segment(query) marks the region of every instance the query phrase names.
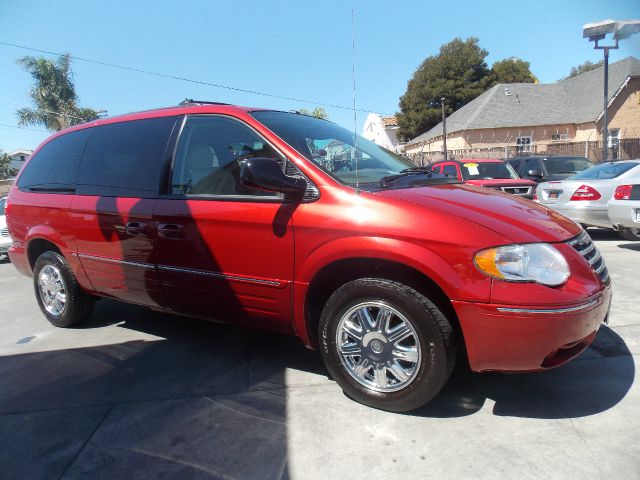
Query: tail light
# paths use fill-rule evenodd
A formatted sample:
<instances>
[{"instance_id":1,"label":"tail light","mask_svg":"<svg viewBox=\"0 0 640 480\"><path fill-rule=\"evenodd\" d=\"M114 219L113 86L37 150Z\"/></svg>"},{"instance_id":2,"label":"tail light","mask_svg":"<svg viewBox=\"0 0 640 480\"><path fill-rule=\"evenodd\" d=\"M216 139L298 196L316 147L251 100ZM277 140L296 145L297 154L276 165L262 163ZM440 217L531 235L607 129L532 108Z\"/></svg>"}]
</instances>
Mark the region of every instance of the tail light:
<instances>
[{"instance_id":1,"label":"tail light","mask_svg":"<svg viewBox=\"0 0 640 480\"><path fill-rule=\"evenodd\" d=\"M617 200L629 200L631 196L633 186L631 185L621 185L616 188L616 189L614 193L614 198Z\"/></svg>"},{"instance_id":2,"label":"tail light","mask_svg":"<svg viewBox=\"0 0 640 480\"><path fill-rule=\"evenodd\" d=\"M533 199L535 201L539 200L538 199L538 197L537 192L534 192L532 200Z\"/></svg>"},{"instance_id":3,"label":"tail light","mask_svg":"<svg viewBox=\"0 0 640 480\"><path fill-rule=\"evenodd\" d=\"M587 185L582 185L575 191L570 200L570 201L589 200L589 201L594 200L599 200L601 197L600 193L592 187Z\"/></svg>"}]
</instances>

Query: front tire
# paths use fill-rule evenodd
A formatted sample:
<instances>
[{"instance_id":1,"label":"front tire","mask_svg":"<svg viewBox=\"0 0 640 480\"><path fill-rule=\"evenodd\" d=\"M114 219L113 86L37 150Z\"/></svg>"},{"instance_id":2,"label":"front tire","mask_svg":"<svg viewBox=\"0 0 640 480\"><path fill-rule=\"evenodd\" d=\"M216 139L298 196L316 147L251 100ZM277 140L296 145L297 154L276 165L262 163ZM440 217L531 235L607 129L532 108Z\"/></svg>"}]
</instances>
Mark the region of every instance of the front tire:
<instances>
[{"instance_id":1,"label":"front tire","mask_svg":"<svg viewBox=\"0 0 640 480\"><path fill-rule=\"evenodd\" d=\"M640 228L620 228L620 230L618 230L618 235L623 239L630 241L640 241Z\"/></svg>"},{"instance_id":2,"label":"front tire","mask_svg":"<svg viewBox=\"0 0 640 480\"><path fill-rule=\"evenodd\" d=\"M47 251L40 255L36 261L34 269L34 285L36 298L42 312L50 323L57 327L69 327L81 323L91 315L94 305L94 298L86 293L80 288L70 267L62 255L52 251Z\"/></svg>"},{"instance_id":3,"label":"front tire","mask_svg":"<svg viewBox=\"0 0 640 480\"><path fill-rule=\"evenodd\" d=\"M427 298L412 288L397 282L383 279L364 278L349 282L333 293L322 312L319 325L322 357L329 372L347 395L363 404L386 411L401 412L413 410L427 403L439 393L447 380L455 364L456 351L453 344L453 329L441 311Z\"/></svg>"}]
</instances>

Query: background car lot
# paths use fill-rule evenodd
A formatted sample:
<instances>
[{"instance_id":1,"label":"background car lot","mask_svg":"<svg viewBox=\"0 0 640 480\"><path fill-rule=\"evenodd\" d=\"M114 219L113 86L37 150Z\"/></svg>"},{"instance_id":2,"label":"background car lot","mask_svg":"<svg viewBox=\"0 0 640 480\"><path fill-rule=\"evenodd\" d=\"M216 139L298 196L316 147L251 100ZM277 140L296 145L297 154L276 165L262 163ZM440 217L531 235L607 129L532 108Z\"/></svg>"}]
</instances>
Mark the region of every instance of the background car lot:
<instances>
[{"instance_id":1,"label":"background car lot","mask_svg":"<svg viewBox=\"0 0 640 480\"><path fill-rule=\"evenodd\" d=\"M336 384L328 380L319 355L306 350L296 338L154 313L148 310L105 300L98 303L96 312L84 328L65 330L52 328L37 310L30 279L19 275L9 263L0 266L0 478L146 478L162 476L204 478L328 478L348 475L352 478L408 477L461 478L492 478L505 475L521 478L578 478L613 474L618 478L633 478L638 472L640 419L637 415L640 400L635 363L640 353L640 324L636 304L640 289L636 281L640 244L620 241L613 232L595 231L592 235L607 262L615 289L609 328L603 326L593 347L575 361L554 371L528 375L471 374L460 364L444 391L431 404L407 416L370 409L345 398Z\"/></svg>"}]
</instances>

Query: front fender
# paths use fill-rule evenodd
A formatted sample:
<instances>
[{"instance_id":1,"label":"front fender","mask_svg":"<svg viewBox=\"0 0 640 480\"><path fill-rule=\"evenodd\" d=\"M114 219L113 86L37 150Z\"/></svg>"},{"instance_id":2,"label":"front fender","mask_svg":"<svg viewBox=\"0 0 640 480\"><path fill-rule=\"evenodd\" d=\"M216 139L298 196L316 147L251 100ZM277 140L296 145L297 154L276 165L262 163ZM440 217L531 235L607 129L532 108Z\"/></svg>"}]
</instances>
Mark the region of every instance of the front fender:
<instances>
[{"instance_id":1,"label":"front fender","mask_svg":"<svg viewBox=\"0 0 640 480\"><path fill-rule=\"evenodd\" d=\"M471 261L461 263L460 258L449 261L423 245L396 239L377 237L352 236L340 238L321 245L305 258L297 259L297 270L294 282L294 317L296 330L307 346L309 341L305 320L306 316L305 307L309 285L313 279L323 268L337 261L362 258L372 258L390 261L408 266L421 273L436 283L451 300L466 299L470 301L486 302L490 297L491 280L478 273ZM460 251L461 258L466 255ZM457 246L452 246L454 252Z\"/></svg>"}]
</instances>

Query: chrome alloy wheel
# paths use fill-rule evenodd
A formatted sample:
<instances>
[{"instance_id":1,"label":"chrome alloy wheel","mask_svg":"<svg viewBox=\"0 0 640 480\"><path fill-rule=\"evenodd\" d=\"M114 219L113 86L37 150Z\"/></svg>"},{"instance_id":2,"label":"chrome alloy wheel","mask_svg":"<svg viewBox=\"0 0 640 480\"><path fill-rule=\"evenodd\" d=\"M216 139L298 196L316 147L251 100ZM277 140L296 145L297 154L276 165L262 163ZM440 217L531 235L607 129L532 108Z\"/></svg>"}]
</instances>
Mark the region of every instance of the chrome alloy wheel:
<instances>
[{"instance_id":1,"label":"chrome alloy wheel","mask_svg":"<svg viewBox=\"0 0 640 480\"><path fill-rule=\"evenodd\" d=\"M366 302L354 306L343 315L338 325L336 335L336 346L341 360L349 374L360 384L372 390L380 392L395 392L408 386L416 377L421 361L421 351L416 330L405 316L385 302Z\"/></svg>"},{"instance_id":2,"label":"chrome alloy wheel","mask_svg":"<svg viewBox=\"0 0 640 480\"><path fill-rule=\"evenodd\" d=\"M66 287L62 276L58 268L52 265L45 265L40 271L38 277L38 288L41 300L47 312L52 315L59 316L64 312L66 304Z\"/></svg>"}]
</instances>

